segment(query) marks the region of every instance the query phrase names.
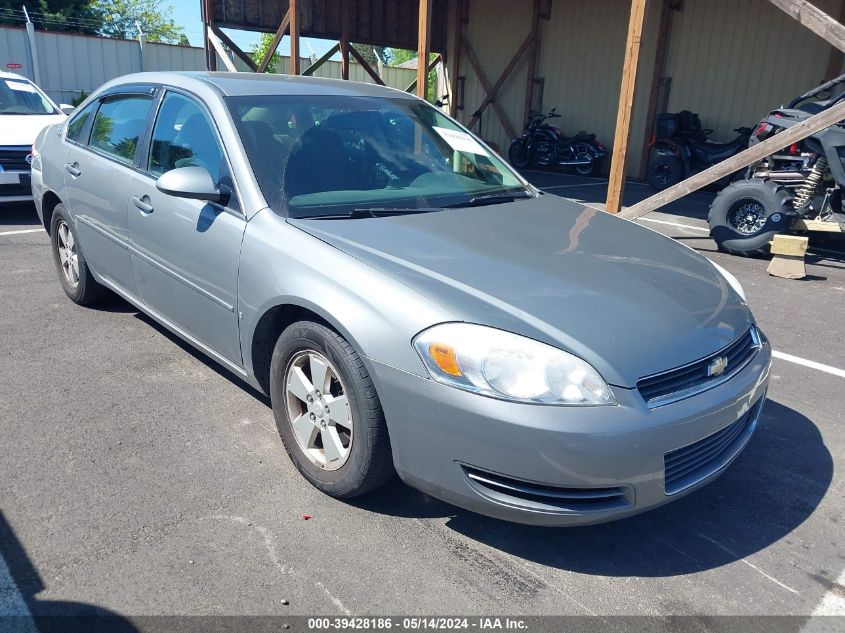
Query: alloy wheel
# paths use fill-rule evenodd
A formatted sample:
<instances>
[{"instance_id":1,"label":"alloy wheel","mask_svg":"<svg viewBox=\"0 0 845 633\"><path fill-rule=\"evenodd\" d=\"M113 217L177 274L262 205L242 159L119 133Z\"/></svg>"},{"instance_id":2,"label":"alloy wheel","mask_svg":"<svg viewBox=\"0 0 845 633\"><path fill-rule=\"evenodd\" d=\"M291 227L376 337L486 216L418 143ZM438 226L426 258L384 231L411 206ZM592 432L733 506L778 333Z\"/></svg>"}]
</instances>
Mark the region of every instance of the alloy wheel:
<instances>
[{"instance_id":1,"label":"alloy wheel","mask_svg":"<svg viewBox=\"0 0 845 633\"><path fill-rule=\"evenodd\" d=\"M79 264L77 251L73 234L68 225L64 220L60 220L57 224L57 248L59 259L65 279L71 287L76 288L79 282Z\"/></svg>"},{"instance_id":2,"label":"alloy wheel","mask_svg":"<svg viewBox=\"0 0 845 633\"><path fill-rule=\"evenodd\" d=\"M299 448L312 463L323 470L332 471L341 468L346 462L350 454L353 438L353 420L347 397L347 391L337 370L325 356L313 350L304 350L294 355L288 363L284 376L286 395L287 416Z\"/></svg>"},{"instance_id":3,"label":"alloy wheel","mask_svg":"<svg viewBox=\"0 0 845 633\"><path fill-rule=\"evenodd\" d=\"M765 226L767 213L764 206L760 201L753 199L742 199L733 204L727 216L729 224L740 233L744 235L752 235L759 232Z\"/></svg>"}]
</instances>

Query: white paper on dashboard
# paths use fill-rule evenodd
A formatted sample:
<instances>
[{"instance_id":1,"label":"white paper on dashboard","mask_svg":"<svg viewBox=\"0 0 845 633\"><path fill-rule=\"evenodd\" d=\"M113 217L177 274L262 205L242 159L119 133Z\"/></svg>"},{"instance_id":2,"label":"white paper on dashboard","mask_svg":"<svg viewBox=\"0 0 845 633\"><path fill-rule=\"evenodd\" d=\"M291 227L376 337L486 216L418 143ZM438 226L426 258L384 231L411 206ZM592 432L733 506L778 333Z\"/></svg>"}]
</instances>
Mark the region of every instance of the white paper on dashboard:
<instances>
[{"instance_id":1,"label":"white paper on dashboard","mask_svg":"<svg viewBox=\"0 0 845 633\"><path fill-rule=\"evenodd\" d=\"M7 87L13 90L18 91L32 93L37 93L36 89L31 85L25 82L16 81L12 80L5 80Z\"/></svg>"},{"instance_id":2,"label":"white paper on dashboard","mask_svg":"<svg viewBox=\"0 0 845 633\"><path fill-rule=\"evenodd\" d=\"M486 156L489 154L478 142L465 132L434 126L433 129L455 150L461 152L466 152Z\"/></svg>"}]
</instances>

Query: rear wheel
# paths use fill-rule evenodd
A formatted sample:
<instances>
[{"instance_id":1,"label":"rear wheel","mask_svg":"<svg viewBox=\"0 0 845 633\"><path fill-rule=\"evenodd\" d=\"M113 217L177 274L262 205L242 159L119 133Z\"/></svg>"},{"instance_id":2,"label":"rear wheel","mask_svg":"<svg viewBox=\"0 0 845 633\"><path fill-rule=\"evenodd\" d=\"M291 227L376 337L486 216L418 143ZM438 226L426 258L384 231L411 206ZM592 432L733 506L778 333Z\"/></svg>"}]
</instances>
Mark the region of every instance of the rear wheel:
<instances>
[{"instance_id":1,"label":"rear wheel","mask_svg":"<svg viewBox=\"0 0 845 633\"><path fill-rule=\"evenodd\" d=\"M510 163L517 168L524 168L528 166L530 162L530 154L528 144L522 139L517 139L511 143L508 154Z\"/></svg>"},{"instance_id":2,"label":"rear wheel","mask_svg":"<svg viewBox=\"0 0 845 633\"><path fill-rule=\"evenodd\" d=\"M80 305L90 305L101 299L107 290L96 281L89 269L77 239L73 224L68 213L62 204L58 204L53 210L50 233L54 262L63 291L74 302Z\"/></svg>"},{"instance_id":3,"label":"rear wheel","mask_svg":"<svg viewBox=\"0 0 845 633\"><path fill-rule=\"evenodd\" d=\"M733 254L747 256L764 256L768 254L769 244L776 234L787 231L795 216L790 196L786 190L773 181L756 178L734 182L719 192L711 205L708 219L711 235L720 249Z\"/></svg>"},{"instance_id":4,"label":"rear wheel","mask_svg":"<svg viewBox=\"0 0 845 633\"><path fill-rule=\"evenodd\" d=\"M659 191L663 190L679 182L683 179L683 166L681 160L674 156L662 154L653 156L649 162L647 173L647 181L653 188Z\"/></svg>"},{"instance_id":5,"label":"rear wheel","mask_svg":"<svg viewBox=\"0 0 845 633\"><path fill-rule=\"evenodd\" d=\"M589 163L575 166L575 171L582 176L592 176L599 171L601 163L601 159L594 156L587 150L585 149L577 153L575 157L578 160L589 160Z\"/></svg>"},{"instance_id":6,"label":"rear wheel","mask_svg":"<svg viewBox=\"0 0 845 633\"><path fill-rule=\"evenodd\" d=\"M390 444L384 417L375 388L359 355L343 337L321 324L304 321L291 325L280 336L274 350L271 365L271 400L275 421L284 446L300 473L314 486L332 497L346 498L361 495L379 486L392 476L393 472Z\"/></svg>"}]
</instances>

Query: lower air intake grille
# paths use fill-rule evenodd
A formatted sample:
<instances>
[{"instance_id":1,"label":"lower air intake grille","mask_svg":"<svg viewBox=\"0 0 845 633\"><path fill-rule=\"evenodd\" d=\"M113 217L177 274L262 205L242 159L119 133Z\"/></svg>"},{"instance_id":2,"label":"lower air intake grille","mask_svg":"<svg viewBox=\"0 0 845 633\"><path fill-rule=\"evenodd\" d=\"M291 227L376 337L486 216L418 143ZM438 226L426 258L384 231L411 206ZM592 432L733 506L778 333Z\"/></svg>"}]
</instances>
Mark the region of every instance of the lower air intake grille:
<instances>
[{"instance_id":1,"label":"lower air intake grille","mask_svg":"<svg viewBox=\"0 0 845 633\"><path fill-rule=\"evenodd\" d=\"M759 401L737 421L709 436L692 444L669 452L664 455L665 481L665 491L667 495L676 494L715 473L729 464L745 445L753 432L765 397L761 397Z\"/></svg>"},{"instance_id":2,"label":"lower air intake grille","mask_svg":"<svg viewBox=\"0 0 845 633\"><path fill-rule=\"evenodd\" d=\"M581 512L605 510L626 507L630 504L624 487L580 488L564 488L530 482L511 478L466 466L462 467L471 484L475 489L500 502L532 509Z\"/></svg>"}]
</instances>

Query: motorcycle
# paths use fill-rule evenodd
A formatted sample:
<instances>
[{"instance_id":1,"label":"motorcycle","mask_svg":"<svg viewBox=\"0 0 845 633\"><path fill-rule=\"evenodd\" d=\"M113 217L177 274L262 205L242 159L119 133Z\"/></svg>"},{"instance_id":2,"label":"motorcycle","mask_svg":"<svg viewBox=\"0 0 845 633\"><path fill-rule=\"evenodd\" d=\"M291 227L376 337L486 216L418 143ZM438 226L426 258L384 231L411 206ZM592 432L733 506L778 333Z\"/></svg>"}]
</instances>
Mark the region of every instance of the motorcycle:
<instances>
[{"instance_id":1,"label":"motorcycle","mask_svg":"<svg viewBox=\"0 0 845 633\"><path fill-rule=\"evenodd\" d=\"M769 244L776 234L796 230L845 231L845 209L842 204L845 187L845 125L840 122L796 143L784 154L771 156L750 168L748 177L734 182L719 192L711 205L708 218L711 235L721 250L738 255L766 255ZM814 114L845 100L845 93L824 101L816 102L811 107L785 108L773 111L755 128L752 143L760 142L807 119Z\"/></svg>"},{"instance_id":2,"label":"motorcycle","mask_svg":"<svg viewBox=\"0 0 845 633\"><path fill-rule=\"evenodd\" d=\"M702 129L699 115L689 111L683 111L679 113L662 113L657 116L655 134L650 145L650 155L647 173L647 181L656 190L660 191L680 182L690 176L730 157L747 148L752 130L746 127L735 128L737 138L725 143L718 143L708 140L707 136L712 133L712 129ZM718 182L723 185L736 176L728 176Z\"/></svg>"},{"instance_id":3,"label":"motorcycle","mask_svg":"<svg viewBox=\"0 0 845 633\"><path fill-rule=\"evenodd\" d=\"M508 154L510 163L517 168L526 168L532 165L558 167L573 167L577 173L583 176L591 176L600 170L602 161L607 153L606 147L595 140L595 135L581 131L573 137L568 137L556 126L546 123L546 120L559 117L554 108L547 114L536 112L532 113L521 137L512 140Z\"/></svg>"}]
</instances>

